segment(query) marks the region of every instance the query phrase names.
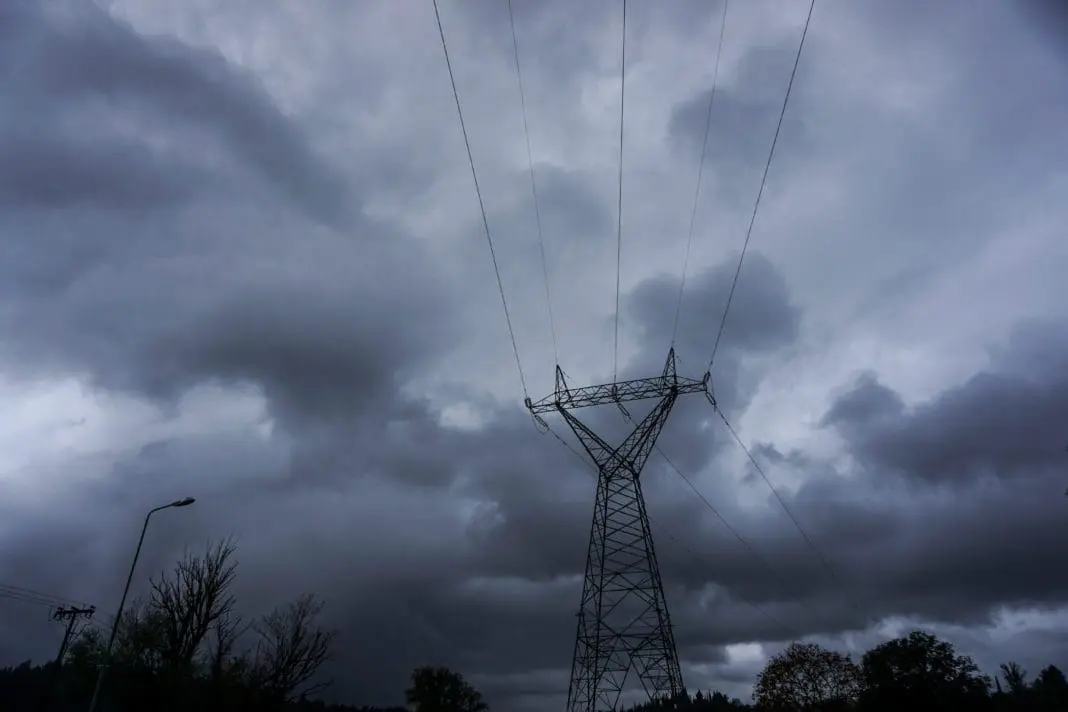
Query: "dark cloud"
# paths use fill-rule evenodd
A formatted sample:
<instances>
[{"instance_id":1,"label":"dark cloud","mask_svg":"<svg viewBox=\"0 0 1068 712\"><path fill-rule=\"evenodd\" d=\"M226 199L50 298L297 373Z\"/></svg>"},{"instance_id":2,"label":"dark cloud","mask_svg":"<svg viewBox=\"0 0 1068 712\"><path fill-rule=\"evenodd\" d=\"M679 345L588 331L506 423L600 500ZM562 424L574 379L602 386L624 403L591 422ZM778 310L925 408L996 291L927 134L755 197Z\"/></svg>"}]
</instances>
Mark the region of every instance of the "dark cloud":
<instances>
[{"instance_id":1,"label":"dark cloud","mask_svg":"<svg viewBox=\"0 0 1068 712\"><path fill-rule=\"evenodd\" d=\"M743 55L736 71L737 76L716 86L705 158L711 173L721 183L737 186L750 199L762 172L783 100L783 96L797 50L795 40L791 43L750 49ZM669 124L669 133L681 160L695 163L699 159L709 117L708 106L713 89L709 88L673 108ZM791 144L804 146L806 142L803 125L791 120Z\"/></svg>"},{"instance_id":2,"label":"dark cloud","mask_svg":"<svg viewBox=\"0 0 1068 712\"><path fill-rule=\"evenodd\" d=\"M798 494L793 508L838 569L844 595L870 611L879 611L882 616L898 615L970 625L988 623L1001 607L1057 607L1068 581L1051 572L1058 538L1064 535L1063 503L1059 497L1061 483L1054 478L1037 476L1010 484L987 480L951 493L939 488L916 489L884 476L882 483L850 484L842 480L817 482L805 486Z\"/></svg>"},{"instance_id":3,"label":"dark cloud","mask_svg":"<svg viewBox=\"0 0 1068 712\"><path fill-rule=\"evenodd\" d=\"M867 372L858 376L855 382L849 390L838 397L821 421L821 426L834 425L847 428L855 424L863 426L882 417L900 416L904 409L904 404L899 395L879 382L877 375L871 372Z\"/></svg>"},{"instance_id":4,"label":"dark cloud","mask_svg":"<svg viewBox=\"0 0 1068 712\"><path fill-rule=\"evenodd\" d=\"M287 76L292 93L317 97L311 110L269 94L254 55L244 65L172 37L144 34L91 4L10 2L0 5L0 91L17 110L0 113L0 358L12 382L76 378L94 398L124 398L116 408L144 409L163 431L120 433L133 447L32 463L0 482L0 579L109 607L116 600L145 510L191 494L198 504L154 519L134 588L203 539L238 535L242 605L256 613L309 589L327 598L326 622L341 628L332 696L369 704L398 703L410 668L427 663L455 666L486 691L495 709L542 709L565 691L595 483L593 472L520 409L510 349L430 13L387 15L396 31L425 26L421 44L397 62L352 63L345 51L375 45L382 28L363 15L329 17L344 41L312 31L336 77ZM808 418L799 440L840 434L850 459L771 440L755 442L753 453L834 572L827 571L701 396L679 399L660 448L707 498L700 501L657 452L642 480L681 654L690 686L747 684L758 664L731 659L728 644L865 634L882 618L911 617L975 627L1007 608L1058 607L1068 589L1055 545L1067 535L1062 499L1068 333L1055 324L1018 328L978 374L911 405L895 374L870 365ZM761 399L822 398L842 359L906 299L1003 235L989 228L1049 214L1055 184L1045 166L1063 151L1059 98L1040 50L1026 49L1018 18L1003 25L1015 52L988 52L1007 10L962 14L920 4L921 21L896 8L826 10L805 54L767 194L711 374L718 404L747 440L760 429ZM735 269L736 249L756 191L796 47L789 31L748 38L737 16L734 59L717 94L704 203L715 224L698 237L674 334L679 277L653 277L685 233L658 199L690 191L709 89L670 93L676 107L657 124L638 94L627 161L622 331L621 378L656 375L674 341L683 374L699 378L707 366ZM546 245L565 371L608 380L609 351L615 240L615 145L606 129L603 150L583 144L592 124L611 126L617 13L609 7L516 3ZM551 373L539 249L528 185L505 7L461 3L445 13L490 219L524 363L543 386ZM678 66L711 60L719 7L696 3L679 7L635 6L631 75L639 92L664 46L687 45ZM0 662L53 654L56 629L20 611L0 616ZM234 432L190 434L190 394L202 391L220 409L242 399L257 413ZM871 321L842 320L815 369L824 384L792 383L791 360L825 337L823 318L837 308ZM615 443L633 426L617 407L580 415ZM253 4L235 24L271 51L267 5ZM1054 637L1019 644L1054 663ZM467 408L474 423L454 424L447 413ZM650 145L673 162L651 169ZM299 35L310 8L280 34ZM554 432L576 444L558 417Z\"/></svg>"},{"instance_id":5,"label":"dark cloud","mask_svg":"<svg viewBox=\"0 0 1068 712\"><path fill-rule=\"evenodd\" d=\"M789 345L797 338L800 317L796 306L792 304L787 285L775 265L756 250L747 253L732 301L721 345L724 352L745 352L764 353ZM711 269L699 274L689 275L683 291L679 326L675 346L680 356L697 368L705 366L715 344L737 265L738 255L731 255ZM650 345L635 361L648 360L643 366L651 368L656 359L663 360L656 346L670 346L679 294L679 277L665 276L642 283L628 299L627 309L643 344Z\"/></svg>"},{"instance_id":6,"label":"dark cloud","mask_svg":"<svg viewBox=\"0 0 1068 712\"><path fill-rule=\"evenodd\" d=\"M1016 330L1005 345L992 350L991 368L917 406L904 406L901 397L870 373L859 376L852 388L838 396L822 419L823 426L833 425L846 441L855 464L848 470L799 451L782 452L768 443L752 448L773 478L784 473L805 473L805 480L795 492L784 490L788 506L831 565L830 573L817 563L792 572L789 563L778 564L802 599L813 603L836 595L876 617L906 616L967 626L988 624L1004 607L1056 608L1063 599L1068 581L1055 573L1059 542L1067 535L1063 499L1063 378L1066 341L1062 324L1034 323ZM845 611L822 621L821 626L846 625L852 614ZM803 610L790 618L804 627L813 615Z\"/></svg>"},{"instance_id":7,"label":"dark cloud","mask_svg":"<svg viewBox=\"0 0 1068 712\"><path fill-rule=\"evenodd\" d=\"M217 143L322 218L327 199L332 223L341 218L341 182L332 168L316 158L298 128L278 110L262 90L223 61L169 39L146 39L94 8L57 14L18 4L18 41L3 50L20 61L16 89L50 111L47 115L13 114L20 131L2 132L20 161L5 163L22 209L4 215L0 239L11 302L2 320L15 341L5 345L14 359L37 371L87 371L98 385L170 397L205 380L247 381L263 388L278 412L353 409L396 387L396 375L415 365L405 356L439 343L446 322L429 316L444 303L395 289L387 275L403 272L431 291L437 278L421 272L420 260L389 227L366 219L349 220L336 231L306 221L224 168L207 164ZM175 189L196 205L153 215L114 213L108 207L152 207ZM91 132L129 121L148 133L102 140ZM58 138L50 121L69 121L84 115L75 139ZM198 156L199 180L183 168L187 157ZM45 202L65 212L25 212ZM164 151L146 137L162 131ZM75 162L68 167L54 163L65 155ZM39 131L37 143L18 133ZM40 240L27 240L26 232L43 235Z\"/></svg>"},{"instance_id":8,"label":"dark cloud","mask_svg":"<svg viewBox=\"0 0 1068 712\"><path fill-rule=\"evenodd\" d=\"M68 205L83 202L129 208L157 204L185 196L210 165L228 154L315 215L333 221L343 215L345 199L341 177L315 157L304 138L250 77L242 76L220 56L196 50L168 38L144 38L94 6L59 2L40 4L17 0L6 10L13 36L0 53L0 63L7 64L5 94L18 105L18 111L9 112L1 146L7 200L31 204ZM148 131L157 135L146 142ZM109 182L99 183L101 173Z\"/></svg>"},{"instance_id":9,"label":"dark cloud","mask_svg":"<svg viewBox=\"0 0 1068 712\"><path fill-rule=\"evenodd\" d=\"M1063 465L1065 436L1062 424L1068 420L1068 381L1065 377L1065 352L1050 354L1049 344L1068 342L1064 325L1048 324L1018 329L992 369L978 373L959 386L946 391L930 401L905 410L900 397L869 374L861 377L853 389L837 398L822 422L839 426L854 455L867 467L892 471L931 482L959 483L983 476L1012 479Z\"/></svg>"},{"instance_id":10,"label":"dark cloud","mask_svg":"<svg viewBox=\"0 0 1068 712\"><path fill-rule=\"evenodd\" d=\"M159 160L147 147L117 143L102 146L92 141L54 134L39 136L40 122L31 127L7 127L6 140L0 147L3 172L0 176L0 203L9 209L17 206L52 207L94 205L125 209L151 208L185 200L193 191L193 182L200 177L194 166L183 166L180 162ZM107 176L108 182L99 181L101 175Z\"/></svg>"},{"instance_id":11,"label":"dark cloud","mask_svg":"<svg viewBox=\"0 0 1068 712\"><path fill-rule=\"evenodd\" d=\"M1063 51L1068 52L1068 9L1063 3L1056 0L1026 0L1020 4L1020 10L1034 25L1037 30L1045 35L1049 42Z\"/></svg>"}]
</instances>

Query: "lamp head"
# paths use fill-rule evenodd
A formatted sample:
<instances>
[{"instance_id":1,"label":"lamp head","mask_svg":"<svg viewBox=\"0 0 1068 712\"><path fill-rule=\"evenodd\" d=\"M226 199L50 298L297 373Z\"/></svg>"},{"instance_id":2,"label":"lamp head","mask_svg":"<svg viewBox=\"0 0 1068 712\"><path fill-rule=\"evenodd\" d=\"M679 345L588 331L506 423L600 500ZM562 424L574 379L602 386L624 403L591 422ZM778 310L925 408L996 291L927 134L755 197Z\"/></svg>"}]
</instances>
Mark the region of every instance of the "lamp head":
<instances>
[{"instance_id":1,"label":"lamp head","mask_svg":"<svg viewBox=\"0 0 1068 712\"><path fill-rule=\"evenodd\" d=\"M195 501L195 499L191 497L186 497L186 498L173 502L168 506L175 507L184 507L193 504Z\"/></svg>"}]
</instances>

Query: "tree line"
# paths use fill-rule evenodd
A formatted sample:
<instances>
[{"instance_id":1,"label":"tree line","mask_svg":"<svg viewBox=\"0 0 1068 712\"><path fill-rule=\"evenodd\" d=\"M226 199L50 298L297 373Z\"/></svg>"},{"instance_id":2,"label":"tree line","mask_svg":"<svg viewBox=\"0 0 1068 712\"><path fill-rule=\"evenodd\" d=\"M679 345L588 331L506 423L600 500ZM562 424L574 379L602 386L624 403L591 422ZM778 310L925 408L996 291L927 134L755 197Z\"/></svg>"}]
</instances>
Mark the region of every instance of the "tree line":
<instances>
[{"instance_id":1,"label":"tree line","mask_svg":"<svg viewBox=\"0 0 1068 712\"><path fill-rule=\"evenodd\" d=\"M813 643L795 643L770 659L755 680L752 705L716 692L655 701L635 707L633 712L661 712L667 710L691 712L726 712L730 710L754 710L762 712L900 712L904 710L957 709L973 712L1068 712L1068 681L1061 670L1050 664L1032 678L1017 662L1003 663L994 678L983 674L969 656L957 653L953 645L924 630L916 630L904 636L884 642L864 653L858 664L848 656Z\"/></svg>"},{"instance_id":2,"label":"tree line","mask_svg":"<svg viewBox=\"0 0 1068 712\"><path fill-rule=\"evenodd\" d=\"M173 568L149 579L149 593L128 605L120 618L101 696L100 712L183 712L194 709L210 712L404 712L404 707L374 708L325 703L312 697L331 682L320 674L322 665L328 660L338 631L324 628L318 621L324 603L313 594L304 594L258 618L246 619L238 613L233 587L238 565L232 540L209 544L202 555L186 554ZM37 666L30 661L0 670L0 711L5 712L62 712L87 710L106 652L108 628L84 628L68 646L62 660ZM487 708L480 694L457 674L443 668L425 667L414 670L405 700L424 712L455 710L481 712Z\"/></svg>"},{"instance_id":3,"label":"tree line","mask_svg":"<svg viewBox=\"0 0 1068 712\"><path fill-rule=\"evenodd\" d=\"M324 603L313 594L304 594L258 618L246 619L238 613L233 587L238 567L232 540L209 545L201 555L186 554L172 569L150 578L149 594L130 603L120 620L102 693L101 712L176 712L197 709L206 712L400 712L404 707L378 709L326 703L313 697L331 682L321 675L322 665L329 659L338 631L322 627L318 619ZM755 681L752 705L714 691L652 701L632 708L633 712L725 712L730 709L772 712L897 712L910 706L968 709L977 712L1063 712L1068 710L1068 681L1057 667L1049 665L1032 678L1017 662L1004 663L995 677L984 676L972 660L932 634L919 630L879 645L863 654L859 662L813 643L795 643L770 659ZM29 661L0 670L0 710L7 712L85 712L105 656L108 629L84 628L69 645L62 661L36 666ZM415 712L487 712L482 695L459 674L440 666L414 669L404 700Z\"/></svg>"}]
</instances>

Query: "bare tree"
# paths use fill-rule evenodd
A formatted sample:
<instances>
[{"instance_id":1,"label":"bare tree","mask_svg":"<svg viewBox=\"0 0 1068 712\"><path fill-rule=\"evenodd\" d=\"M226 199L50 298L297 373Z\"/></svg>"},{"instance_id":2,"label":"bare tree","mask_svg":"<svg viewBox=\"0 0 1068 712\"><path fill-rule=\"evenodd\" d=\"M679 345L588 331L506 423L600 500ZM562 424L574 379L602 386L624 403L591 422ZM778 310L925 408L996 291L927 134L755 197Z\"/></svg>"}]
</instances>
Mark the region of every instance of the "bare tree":
<instances>
[{"instance_id":1,"label":"bare tree","mask_svg":"<svg viewBox=\"0 0 1068 712\"><path fill-rule=\"evenodd\" d=\"M240 615L228 610L217 619L212 628L212 634L206 653L206 665L210 680L219 681L239 660L233 653L237 641L251 626Z\"/></svg>"},{"instance_id":2,"label":"bare tree","mask_svg":"<svg viewBox=\"0 0 1068 712\"><path fill-rule=\"evenodd\" d=\"M176 565L170 577L162 574L159 578L151 580L152 589L150 607L158 616L161 629L160 654L167 665L176 668L187 668L192 665L209 632L217 625L218 621L232 612L236 600L230 590L236 574L237 563L233 558L235 546L231 538L213 545L209 544L202 557L187 553Z\"/></svg>"},{"instance_id":3,"label":"bare tree","mask_svg":"<svg viewBox=\"0 0 1068 712\"><path fill-rule=\"evenodd\" d=\"M322 629L315 621L324 604L312 594L304 594L284 608L273 611L251 625L259 639L253 657L251 676L253 685L269 699L289 701L323 688L328 682L307 685L328 658L337 631Z\"/></svg>"}]
</instances>

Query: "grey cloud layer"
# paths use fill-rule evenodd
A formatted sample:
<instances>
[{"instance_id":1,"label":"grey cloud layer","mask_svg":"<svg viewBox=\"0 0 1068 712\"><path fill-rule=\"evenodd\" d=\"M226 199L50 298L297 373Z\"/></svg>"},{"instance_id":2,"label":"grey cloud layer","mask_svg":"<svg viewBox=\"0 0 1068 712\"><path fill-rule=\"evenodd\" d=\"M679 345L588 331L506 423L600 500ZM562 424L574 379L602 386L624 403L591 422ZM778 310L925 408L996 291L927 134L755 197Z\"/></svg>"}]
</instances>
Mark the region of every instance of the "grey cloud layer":
<instances>
[{"instance_id":1,"label":"grey cloud layer","mask_svg":"<svg viewBox=\"0 0 1068 712\"><path fill-rule=\"evenodd\" d=\"M262 397L274 431L171 438L131 452L68 463L85 474L45 508L0 507L10 526L0 557L4 580L103 604L114 599L141 511L167 497L194 493L199 504L154 530L143 571L157 570L204 535L241 534L243 598L253 610L310 587L328 598L330 620L343 628L335 694L370 703L395 702L412 665L451 664L480 681L500 709L538 706L565 681L593 487L591 473L550 436L539 436L519 409L469 385L477 374L512 366L467 183L437 242L410 234L403 221L362 212L366 195L396 194L417 203L453 172L435 165L457 147L452 113L433 121L436 133L400 134L382 146L353 149L368 161L350 168L323 151L301 118L284 113L256 77L216 54L168 38L144 35L97 9L23 2L0 7L0 92L19 108L0 119L0 354L5 372L16 380L74 374L104 391L120 391L169 409L193 386L250 387ZM754 448L773 476L801 475L802 485L783 495L845 584L830 578L757 479L736 470L737 450L702 399L681 401L660 444L775 570L761 567L657 456L645 480L683 659L714 665L718 680L691 679L702 686L741 680L723 645L863 628L882 617L912 615L971 625L985 621L1001 606L1060 605L1067 590L1056 544L1067 534L1057 466L1068 399L1065 325L1055 322L1018 328L992 355L986 372L913 405L875 372L845 384L821 421L841 436L853 465L766 443ZM854 209L762 241L748 256L713 373L717 399L732 422L742 419L770 371L803 346L823 289L867 280L866 261L904 254L882 295L940 274L944 261L977 244L963 229L998 213L1000 202L967 203L997 183L987 161L1014 161L1019 176L1038 165L1038 149L1025 141L990 157L969 152L1012 128L1047 136L1046 154L1061 151L1055 105L1021 125L1022 110L997 113L972 81L984 72L1050 71L1031 54L1004 67L952 65L958 76L936 119L873 122L885 108L834 91L828 79L835 61L816 46L787 125L777 182L805 181L806 165L866 147L839 177ZM791 57L789 45L744 51L734 82L717 95L708 212L723 203L740 216L750 206ZM570 270L593 261L614 239L614 213L590 167L538 164L539 186L561 302L561 322L592 293ZM599 76L612 19L605 13L558 3L536 11L519 3L527 51L570 99ZM507 290L538 294L537 247L528 212L518 204L528 176L485 145L476 150L497 199L490 216L502 243ZM700 376L709 356L737 257L727 253L689 273L676 346L687 374ZM626 377L660 371L670 341L679 277L645 275L625 296L624 324L638 346L621 370ZM450 392L480 409L484 427L471 430L442 426L438 404L405 388L452 359L467 370ZM707 96L699 92L674 107L662 148L690 179ZM659 16L649 5L635 45L712 26L716 8L682 7ZM3 612L4 660L51 652L48 624ZM507 16L489 6L450 13L456 32L505 27ZM964 55L983 57L981 37L1000 16L979 14L952 39ZM863 29L861 39L880 38L876 19L828 8L818 21ZM516 299L521 345L548 351L533 335L534 300ZM597 427L619 438L627 425L612 409L588 416ZM508 38L495 30L482 56L509 61ZM638 230L627 235L632 265L646 257ZM876 296L856 309L868 319L890 310ZM576 371L606 375L607 366L571 356ZM683 179L669 187L638 183L630 191L693 190ZM1038 89L1015 83L1015 101L1036 100ZM849 186L875 165L885 180ZM633 224L655 224L659 215L634 209ZM984 185L943 189L968 174ZM926 48L934 36L917 30L909 41ZM552 53L540 42L567 29ZM571 324L561 341L584 336Z\"/></svg>"},{"instance_id":2,"label":"grey cloud layer","mask_svg":"<svg viewBox=\"0 0 1068 712\"><path fill-rule=\"evenodd\" d=\"M1011 335L1007 349L994 359L994 367L971 377L966 383L944 392L933 401L908 410L899 396L869 373L859 378L855 388L839 397L823 422L841 428L852 452L866 464L934 482L961 482L983 477L1010 479L1032 476L1037 472L1055 472L1063 466L1063 424L1068 417L1068 335L1063 324L1026 324Z\"/></svg>"}]
</instances>

